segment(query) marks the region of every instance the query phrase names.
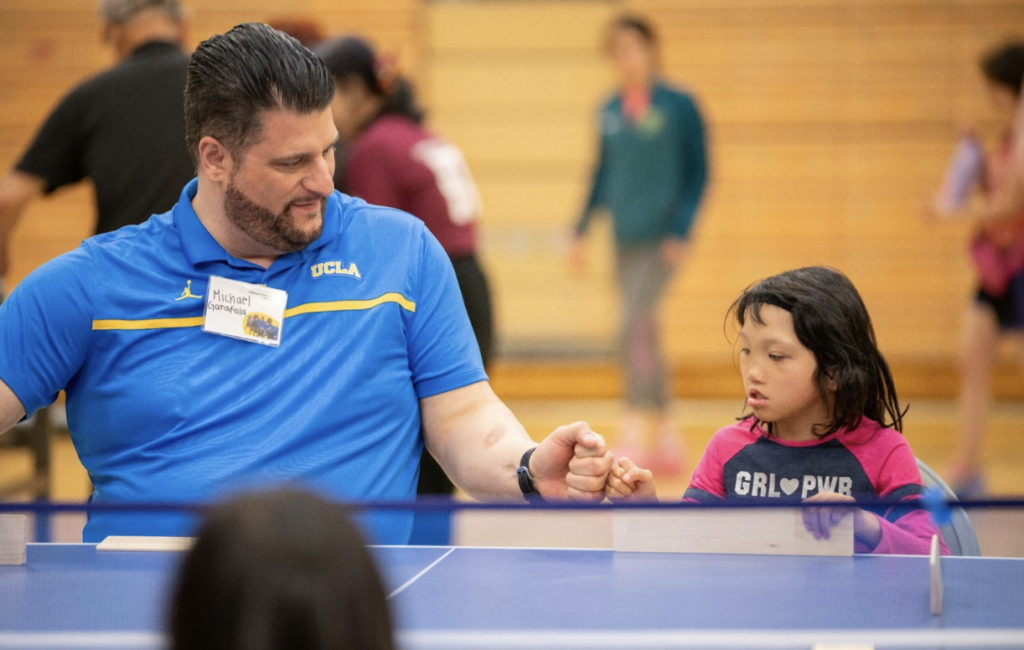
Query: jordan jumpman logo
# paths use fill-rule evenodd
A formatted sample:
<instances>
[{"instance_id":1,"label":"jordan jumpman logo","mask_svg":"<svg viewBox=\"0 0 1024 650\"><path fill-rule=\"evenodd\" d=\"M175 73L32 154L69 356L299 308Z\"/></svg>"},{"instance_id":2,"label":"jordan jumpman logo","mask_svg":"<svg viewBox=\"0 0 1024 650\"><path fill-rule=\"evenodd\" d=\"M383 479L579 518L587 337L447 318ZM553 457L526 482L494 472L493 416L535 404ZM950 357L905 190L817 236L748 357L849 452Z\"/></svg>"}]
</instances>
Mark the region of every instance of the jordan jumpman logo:
<instances>
[{"instance_id":1,"label":"jordan jumpman logo","mask_svg":"<svg viewBox=\"0 0 1024 650\"><path fill-rule=\"evenodd\" d=\"M182 293L179 297L174 300L179 301L187 298L202 299L203 297L202 295L198 295L192 294L191 289L191 280L187 280L186 288L184 289Z\"/></svg>"}]
</instances>

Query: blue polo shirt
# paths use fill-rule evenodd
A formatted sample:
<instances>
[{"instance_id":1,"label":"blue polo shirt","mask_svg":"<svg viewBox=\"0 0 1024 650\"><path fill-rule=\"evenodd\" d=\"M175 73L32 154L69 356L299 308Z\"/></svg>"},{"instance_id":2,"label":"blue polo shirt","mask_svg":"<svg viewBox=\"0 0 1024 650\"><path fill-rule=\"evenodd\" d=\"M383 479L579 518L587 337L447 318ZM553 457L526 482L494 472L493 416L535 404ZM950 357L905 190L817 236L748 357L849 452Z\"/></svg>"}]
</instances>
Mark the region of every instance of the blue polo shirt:
<instances>
[{"instance_id":1,"label":"blue polo shirt","mask_svg":"<svg viewBox=\"0 0 1024 650\"><path fill-rule=\"evenodd\" d=\"M80 247L45 264L25 279L0 308L0 376L30 413L52 401L65 388L69 428L77 451L94 485L94 503L205 502L235 491L291 482L344 500L413 499L422 445L418 400L487 379L450 262L439 244L417 218L335 192L328 200L322 236L303 250L279 257L268 269L230 256L209 234L191 207L198 183L187 184L176 207L141 224L85 240ZM205 291L211 275L288 291L280 348L269 347L202 331ZM111 535L187 535L193 522L180 515L93 513L84 531L85 542ZM379 543L406 543L411 529L412 513L380 513L367 518L370 535Z\"/></svg>"}]
</instances>

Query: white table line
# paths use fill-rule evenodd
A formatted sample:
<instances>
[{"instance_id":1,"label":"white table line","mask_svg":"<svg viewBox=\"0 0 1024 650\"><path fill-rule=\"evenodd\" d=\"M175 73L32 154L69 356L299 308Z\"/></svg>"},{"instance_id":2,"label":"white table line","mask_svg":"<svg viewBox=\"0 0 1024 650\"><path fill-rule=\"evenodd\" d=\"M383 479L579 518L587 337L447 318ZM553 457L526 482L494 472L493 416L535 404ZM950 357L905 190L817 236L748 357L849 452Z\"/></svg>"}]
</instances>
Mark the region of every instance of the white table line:
<instances>
[{"instance_id":1,"label":"white table line","mask_svg":"<svg viewBox=\"0 0 1024 650\"><path fill-rule=\"evenodd\" d=\"M390 599L397 595L406 589L452 553L457 547L452 547L444 554L403 584L388 595L387 598Z\"/></svg>"},{"instance_id":2,"label":"white table line","mask_svg":"<svg viewBox=\"0 0 1024 650\"><path fill-rule=\"evenodd\" d=\"M605 649L642 648L649 649L732 648L778 649L785 648L810 648L816 645L868 645L909 648L957 647L988 648L1019 648L1024 646L1024 629L913 629L782 630L688 630L684 629L657 631L645 630L599 630L587 631L545 630L400 631L395 634L402 650L521 649Z\"/></svg>"},{"instance_id":3,"label":"white table line","mask_svg":"<svg viewBox=\"0 0 1024 650\"><path fill-rule=\"evenodd\" d=\"M144 648L162 649L168 646L168 640L163 634L147 632L112 631L106 632L82 631L64 632L0 632L0 648L12 648L16 649L29 648L129 648L137 649Z\"/></svg>"},{"instance_id":4,"label":"white table line","mask_svg":"<svg viewBox=\"0 0 1024 650\"><path fill-rule=\"evenodd\" d=\"M397 631L396 638L402 650L482 648L552 649L567 648L621 649L638 647L659 649L720 648L746 648L769 649L802 647L808 648L816 644L845 644L856 643L909 648L938 647L976 647L1003 648L1024 646L1024 628L1002 629L953 628L918 630L907 629L785 630L692 630L680 629L659 631L643 630L605 630L583 631L553 630ZM119 631L69 631L65 632L0 632L0 647L20 649L43 648L106 648L163 649L169 646L167 637L158 633Z\"/></svg>"}]
</instances>

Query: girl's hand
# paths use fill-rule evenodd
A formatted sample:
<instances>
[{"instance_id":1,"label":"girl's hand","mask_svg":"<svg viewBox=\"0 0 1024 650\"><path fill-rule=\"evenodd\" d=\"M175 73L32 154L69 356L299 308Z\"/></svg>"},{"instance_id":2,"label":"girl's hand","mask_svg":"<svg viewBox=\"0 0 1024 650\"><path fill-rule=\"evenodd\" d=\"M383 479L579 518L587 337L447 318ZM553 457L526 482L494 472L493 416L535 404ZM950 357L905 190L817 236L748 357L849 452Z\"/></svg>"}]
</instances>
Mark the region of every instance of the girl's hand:
<instances>
[{"instance_id":1,"label":"girl's hand","mask_svg":"<svg viewBox=\"0 0 1024 650\"><path fill-rule=\"evenodd\" d=\"M813 534L816 539L829 539L831 529L837 525L848 515L854 515L854 535L873 548L881 540L881 528L877 517L857 507L854 497L831 492L822 492L804 500L804 503L822 503L822 507L802 508L803 519L806 529Z\"/></svg>"},{"instance_id":2,"label":"girl's hand","mask_svg":"<svg viewBox=\"0 0 1024 650\"><path fill-rule=\"evenodd\" d=\"M653 479L653 474L650 470L639 468L628 458L624 457L619 459L613 466L606 485L605 492L607 498L613 501L657 501L656 489Z\"/></svg>"}]
</instances>

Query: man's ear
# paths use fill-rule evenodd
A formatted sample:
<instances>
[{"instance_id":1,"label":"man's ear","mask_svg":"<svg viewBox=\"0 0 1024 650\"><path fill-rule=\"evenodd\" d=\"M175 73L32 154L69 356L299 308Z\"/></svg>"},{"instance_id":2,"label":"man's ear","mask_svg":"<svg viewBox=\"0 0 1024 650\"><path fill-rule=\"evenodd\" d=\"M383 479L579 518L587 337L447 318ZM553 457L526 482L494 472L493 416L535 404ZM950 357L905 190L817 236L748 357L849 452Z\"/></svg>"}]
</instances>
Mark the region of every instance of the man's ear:
<instances>
[{"instance_id":1,"label":"man's ear","mask_svg":"<svg viewBox=\"0 0 1024 650\"><path fill-rule=\"evenodd\" d=\"M230 152L220 141L211 136L204 136L200 141L198 146L199 162L199 169L212 181L216 183L226 182L231 178L234 162Z\"/></svg>"}]
</instances>

